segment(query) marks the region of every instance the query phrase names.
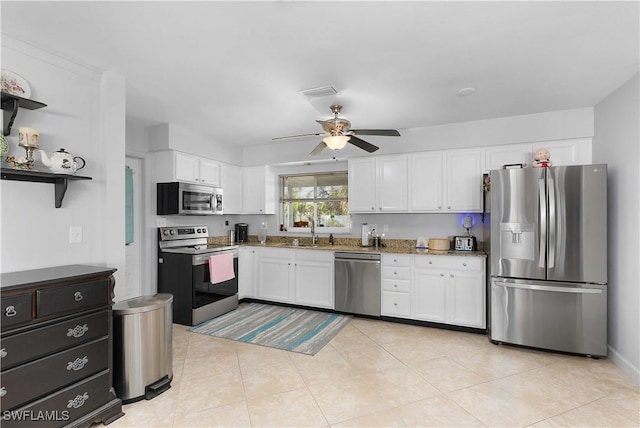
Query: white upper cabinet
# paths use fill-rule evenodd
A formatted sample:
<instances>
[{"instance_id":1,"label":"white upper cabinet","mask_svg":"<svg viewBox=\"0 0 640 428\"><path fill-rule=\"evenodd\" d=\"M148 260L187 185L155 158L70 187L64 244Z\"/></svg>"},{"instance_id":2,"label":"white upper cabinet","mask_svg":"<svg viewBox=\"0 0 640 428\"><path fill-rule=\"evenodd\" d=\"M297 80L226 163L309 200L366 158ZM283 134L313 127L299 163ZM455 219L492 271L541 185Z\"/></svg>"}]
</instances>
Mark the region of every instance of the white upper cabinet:
<instances>
[{"instance_id":1,"label":"white upper cabinet","mask_svg":"<svg viewBox=\"0 0 640 428\"><path fill-rule=\"evenodd\" d=\"M276 210L276 179L274 174L270 167L264 166L258 166L256 167L247 167L243 168L242 188L243 204L243 212L246 214L275 214Z\"/></svg>"},{"instance_id":2,"label":"white upper cabinet","mask_svg":"<svg viewBox=\"0 0 640 428\"><path fill-rule=\"evenodd\" d=\"M387 212L406 212L408 208L408 190L407 157L403 155L386 156L350 159L348 163L349 197L349 211L366 213Z\"/></svg>"},{"instance_id":3,"label":"white upper cabinet","mask_svg":"<svg viewBox=\"0 0 640 428\"><path fill-rule=\"evenodd\" d=\"M480 149L465 149L440 152L427 152L411 154L409 158L410 194L410 212L456 212L481 211L482 179L481 160L482 154Z\"/></svg>"},{"instance_id":4,"label":"white upper cabinet","mask_svg":"<svg viewBox=\"0 0 640 428\"><path fill-rule=\"evenodd\" d=\"M196 156L174 151L162 151L155 154L156 160L156 178L158 182L184 182L202 184L219 187L220 185L220 164L213 160L203 158Z\"/></svg>"},{"instance_id":5,"label":"white upper cabinet","mask_svg":"<svg viewBox=\"0 0 640 428\"><path fill-rule=\"evenodd\" d=\"M515 164L525 164L530 168L533 164L533 154L536 149L545 148L549 150L553 166L580 165L592 163L592 138L580 138L576 139L572 139L552 141L543 141L531 143L514 144L485 147L484 152L485 161L484 164L484 173L491 170L502 169L504 165Z\"/></svg>"},{"instance_id":6,"label":"white upper cabinet","mask_svg":"<svg viewBox=\"0 0 640 428\"><path fill-rule=\"evenodd\" d=\"M530 166L531 162L531 144L514 144L510 145L487 147L485 150L485 160L484 171L486 172L494 170L502 169L504 165L519 164L526 164Z\"/></svg>"},{"instance_id":7,"label":"white upper cabinet","mask_svg":"<svg viewBox=\"0 0 640 428\"><path fill-rule=\"evenodd\" d=\"M223 189L223 209L225 214L237 214L242 213L242 193L243 191L242 186L243 178L242 167L228 164L220 164L221 186Z\"/></svg>"},{"instance_id":8,"label":"white upper cabinet","mask_svg":"<svg viewBox=\"0 0 640 428\"><path fill-rule=\"evenodd\" d=\"M410 154L409 159L410 189L410 210L415 211L439 211L443 209L444 203L444 169L443 152L434 151L428 152Z\"/></svg>"},{"instance_id":9,"label":"white upper cabinet","mask_svg":"<svg viewBox=\"0 0 640 428\"><path fill-rule=\"evenodd\" d=\"M446 211L454 212L458 211L481 211L482 182L481 149L466 149L464 150L454 150L445 152L446 164L445 182L446 184Z\"/></svg>"}]
</instances>

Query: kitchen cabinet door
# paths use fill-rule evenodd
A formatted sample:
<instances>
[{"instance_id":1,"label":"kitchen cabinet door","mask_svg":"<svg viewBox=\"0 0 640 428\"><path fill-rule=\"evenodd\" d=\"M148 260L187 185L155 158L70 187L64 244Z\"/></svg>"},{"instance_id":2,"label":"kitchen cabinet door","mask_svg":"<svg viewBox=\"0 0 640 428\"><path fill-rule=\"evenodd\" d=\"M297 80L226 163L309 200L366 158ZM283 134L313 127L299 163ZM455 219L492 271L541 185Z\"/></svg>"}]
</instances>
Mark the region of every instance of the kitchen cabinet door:
<instances>
[{"instance_id":1,"label":"kitchen cabinet door","mask_svg":"<svg viewBox=\"0 0 640 428\"><path fill-rule=\"evenodd\" d=\"M220 164L214 161L203 159L199 159L199 170L200 172L199 177L201 183L213 186L220 187Z\"/></svg>"},{"instance_id":2,"label":"kitchen cabinet door","mask_svg":"<svg viewBox=\"0 0 640 428\"><path fill-rule=\"evenodd\" d=\"M479 328L485 328L486 324L485 319L485 286L484 275L477 272L453 271L449 271L449 279L448 314L448 319L451 324Z\"/></svg>"},{"instance_id":3,"label":"kitchen cabinet door","mask_svg":"<svg viewBox=\"0 0 640 428\"><path fill-rule=\"evenodd\" d=\"M257 292L258 298L275 302L294 303L294 277L293 273L294 255L294 250L286 249L281 249L261 248L258 253L258 288Z\"/></svg>"},{"instance_id":4,"label":"kitchen cabinet door","mask_svg":"<svg viewBox=\"0 0 640 428\"><path fill-rule=\"evenodd\" d=\"M409 155L410 211L441 211L443 207L444 169L443 153L435 151L431 152L418 153Z\"/></svg>"},{"instance_id":5,"label":"kitchen cabinet door","mask_svg":"<svg viewBox=\"0 0 640 428\"><path fill-rule=\"evenodd\" d=\"M375 164L375 160L372 158L363 158L349 159L348 164L348 187L349 199L348 204L350 212L355 213L359 212L364 213L369 213L376 212L376 194L375 185L376 181Z\"/></svg>"},{"instance_id":6,"label":"kitchen cabinet door","mask_svg":"<svg viewBox=\"0 0 640 428\"><path fill-rule=\"evenodd\" d=\"M242 168L234 165L221 164L220 172L221 174L221 186L223 189L223 212L226 214L238 214L242 213L242 194L243 190L242 185Z\"/></svg>"},{"instance_id":7,"label":"kitchen cabinet door","mask_svg":"<svg viewBox=\"0 0 640 428\"><path fill-rule=\"evenodd\" d=\"M247 167L243 168L243 177L242 181L243 195L243 212L247 214L275 214L276 210L276 180L275 176L269 167L263 166L256 167Z\"/></svg>"},{"instance_id":8,"label":"kitchen cabinet door","mask_svg":"<svg viewBox=\"0 0 640 428\"><path fill-rule=\"evenodd\" d=\"M376 182L377 196L377 208L379 212L406 212L408 208L408 181L407 158L404 154L397 156L387 156L376 158L377 178Z\"/></svg>"},{"instance_id":9,"label":"kitchen cabinet door","mask_svg":"<svg viewBox=\"0 0 640 428\"><path fill-rule=\"evenodd\" d=\"M333 252L321 250L297 250L295 260L295 303L307 306L331 309L335 309L334 298L334 259Z\"/></svg>"},{"instance_id":10,"label":"kitchen cabinet door","mask_svg":"<svg viewBox=\"0 0 640 428\"><path fill-rule=\"evenodd\" d=\"M480 149L466 149L464 150L452 150L446 152L446 170L445 174L446 188L446 211L454 212L467 211L481 211L482 181L481 154Z\"/></svg>"},{"instance_id":11,"label":"kitchen cabinet door","mask_svg":"<svg viewBox=\"0 0 640 428\"><path fill-rule=\"evenodd\" d=\"M253 298L257 297L256 288L257 255L257 249L254 247L239 247L238 274L238 296L240 299L245 298Z\"/></svg>"},{"instance_id":12,"label":"kitchen cabinet door","mask_svg":"<svg viewBox=\"0 0 640 428\"><path fill-rule=\"evenodd\" d=\"M414 297L414 318L416 319L441 323L446 323L447 283L446 271L427 269L414 269L414 287L413 291Z\"/></svg>"},{"instance_id":13,"label":"kitchen cabinet door","mask_svg":"<svg viewBox=\"0 0 640 428\"><path fill-rule=\"evenodd\" d=\"M510 144L508 145L488 147L484 150L485 161L484 164L484 172L486 173L492 170L502 169L504 165L513 164L531 164L531 144Z\"/></svg>"},{"instance_id":14,"label":"kitchen cabinet door","mask_svg":"<svg viewBox=\"0 0 640 428\"><path fill-rule=\"evenodd\" d=\"M174 176L176 181L190 182L195 183L200 183L199 176L200 176L199 165L199 159L196 157L177 152L175 152L174 161Z\"/></svg>"},{"instance_id":15,"label":"kitchen cabinet door","mask_svg":"<svg viewBox=\"0 0 640 428\"><path fill-rule=\"evenodd\" d=\"M550 153L553 166L562 166L586 164L592 163L591 155L591 139L571 139L572 140L538 142L532 145L532 153L539 148L547 148Z\"/></svg>"}]
</instances>

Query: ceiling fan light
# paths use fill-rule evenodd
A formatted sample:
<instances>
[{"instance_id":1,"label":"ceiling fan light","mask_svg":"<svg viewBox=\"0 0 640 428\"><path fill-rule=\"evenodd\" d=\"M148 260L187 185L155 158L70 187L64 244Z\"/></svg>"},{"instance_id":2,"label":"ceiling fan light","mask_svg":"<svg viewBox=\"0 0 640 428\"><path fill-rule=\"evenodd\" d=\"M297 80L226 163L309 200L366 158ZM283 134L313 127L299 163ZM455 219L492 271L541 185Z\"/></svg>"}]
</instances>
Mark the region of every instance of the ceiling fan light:
<instances>
[{"instance_id":1,"label":"ceiling fan light","mask_svg":"<svg viewBox=\"0 0 640 428\"><path fill-rule=\"evenodd\" d=\"M350 136L338 135L333 136L328 136L322 140L330 149L337 150L342 149L346 145L350 138Z\"/></svg>"}]
</instances>

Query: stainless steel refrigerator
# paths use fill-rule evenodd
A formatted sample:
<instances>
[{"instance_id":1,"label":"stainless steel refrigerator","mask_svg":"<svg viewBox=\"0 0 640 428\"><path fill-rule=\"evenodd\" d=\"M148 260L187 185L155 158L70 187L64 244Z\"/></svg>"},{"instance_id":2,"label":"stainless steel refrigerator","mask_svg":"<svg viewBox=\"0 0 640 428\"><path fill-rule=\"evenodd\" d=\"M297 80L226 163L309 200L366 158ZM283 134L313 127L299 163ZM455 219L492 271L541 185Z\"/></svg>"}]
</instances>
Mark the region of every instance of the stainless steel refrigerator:
<instances>
[{"instance_id":1,"label":"stainless steel refrigerator","mask_svg":"<svg viewBox=\"0 0 640 428\"><path fill-rule=\"evenodd\" d=\"M531 168L496 170L490 172L491 185L490 322L490 337L493 342L502 342L558 351L598 356L607 356L607 165L587 165L540 168Z\"/></svg>"}]
</instances>

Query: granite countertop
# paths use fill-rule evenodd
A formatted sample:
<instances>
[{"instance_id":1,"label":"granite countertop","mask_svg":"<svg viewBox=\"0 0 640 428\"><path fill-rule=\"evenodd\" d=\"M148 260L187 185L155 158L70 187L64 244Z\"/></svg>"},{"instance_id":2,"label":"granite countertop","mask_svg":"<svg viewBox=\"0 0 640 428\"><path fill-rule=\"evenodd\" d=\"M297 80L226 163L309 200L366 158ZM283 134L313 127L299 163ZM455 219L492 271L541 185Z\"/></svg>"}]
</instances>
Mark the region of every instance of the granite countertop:
<instances>
[{"instance_id":1,"label":"granite countertop","mask_svg":"<svg viewBox=\"0 0 640 428\"><path fill-rule=\"evenodd\" d=\"M387 254L410 254L437 255L459 256L466 257L486 257L486 253L482 251L454 251L415 249L415 241L409 240L393 240L396 241L406 241L407 245L397 245L400 243L396 242L392 245L381 247L365 247L351 243L342 243L333 245L323 242L314 246L309 242L302 242L297 246L293 246L290 238L285 242L272 242L268 241L264 244L261 244L257 241L250 241L246 243L239 243L239 246L245 246L271 248L278 248L310 250L346 251L353 252L357 252Z\"/></svg>"}]
</instances>

